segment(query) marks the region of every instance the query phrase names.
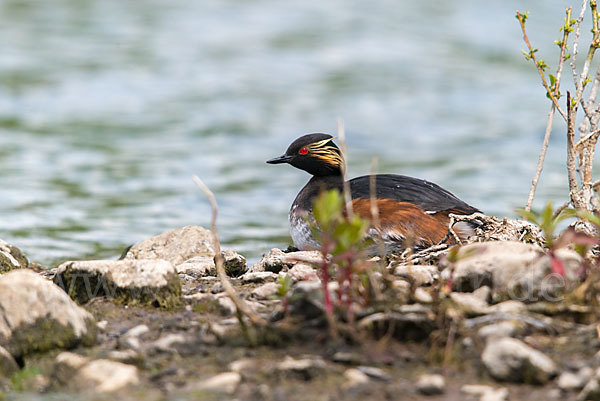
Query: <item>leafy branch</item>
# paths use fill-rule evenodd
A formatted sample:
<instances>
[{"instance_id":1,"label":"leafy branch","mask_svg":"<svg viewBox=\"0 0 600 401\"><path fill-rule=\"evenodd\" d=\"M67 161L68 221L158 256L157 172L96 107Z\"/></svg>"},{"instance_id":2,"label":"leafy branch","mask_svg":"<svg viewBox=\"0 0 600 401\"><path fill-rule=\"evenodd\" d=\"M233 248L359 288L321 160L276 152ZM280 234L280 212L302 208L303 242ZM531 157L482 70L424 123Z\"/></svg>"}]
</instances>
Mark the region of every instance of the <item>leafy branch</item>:
<instances>
[{"instance_id":1,"label":"leafy branch","mask_svg":"<svg viewBox=\"0 0 600 401\"><path fill-rule=\"evenodd\" d=\"M548 74L548 79L545 72L548 67L546 63L536 57L537 50L530 43L526 30L527 13L516 13L528 51L524 53L527 60L533 61L540 76L547 95L552 102L547 122L545 136L525 210L530 212L538 181L542 170L551 131L555 109L559 112L566 123L567 155L567 174L569 186L570 203L576 210L585 210L600 213L600 202L594 194L595 189L592 174L593 157L600 132L598 126L600 119L600 106L596 100L600 84L600 68L596 69L593 80L590 75L590 69L597 49L600 45L600 26L596 0L589 0L589 8L591 12L592 38L580 73L577 67L577 59L580 35L588 0L583 0L578 19L572 18L572 7L566 8L564 22L561 28L562 34L554 43L560 47L560 53L556 75ZM562 96L559 89L564 63L570 59L575 89L574 97L567 91L566 111L559 106L558 101ZM580 106L583 111L583 120L579 127L580 137L578 141L575 136L577 115ZM584 99L585 90L591 86L587 99ZM570 41L573 50L572 54L568 54Z\"/></svg>"},{"instance_id":2,"label":"leafy branch","mask_svg":"<svg viewBox=\"0 0 600 401\"><path fill-rule=\"evenodd\" d=\"M535 55L539 50L533 47L530 42L526 31L525 24L529 14L527 12L523 14L517 11L516 16L520 23L523 34L523 39L528 47L528 51L522 51L527 60L532 60L536 66L544 87L546 89L547 95L552 101L555 107L566 121L567 115L560 107L558 103L558 97L555 93L558 87L557 82L557 78L551 78L551 84L553 82L555 90L554 92L548 83L545 75L545 71L548 67L544 60L538 60ZM567 36L569 31L565 30ZM566 47L566 40L564 40L565 45ZM568 11L569 15L570 11Z\"/></svg>"}]
</instances>

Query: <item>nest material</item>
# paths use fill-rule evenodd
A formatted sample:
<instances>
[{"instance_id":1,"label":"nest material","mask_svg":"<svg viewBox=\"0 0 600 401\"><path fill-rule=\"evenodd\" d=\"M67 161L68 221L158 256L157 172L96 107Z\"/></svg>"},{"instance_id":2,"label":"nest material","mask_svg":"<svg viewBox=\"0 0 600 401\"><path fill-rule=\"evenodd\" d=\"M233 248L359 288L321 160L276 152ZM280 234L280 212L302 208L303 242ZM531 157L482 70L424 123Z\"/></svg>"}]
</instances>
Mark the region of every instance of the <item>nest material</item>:
<instances>
[{"instance_id":1,"label":"nest material","mask_svg":"<svg viewBox=\"0 0 600 401\"><path fill-rule=\"evenodd\" d=\"M528 221L488 216L480 213L476 213L471 215L460 215L450 214L450 220L448 233L441 243L416 252L412 249L405 250L402 254L394 255L390 257L391 263L394 265L406 263L413 264L437 264L442 257L447 254L450 247L457 243L463 245L477 242L496 241L516 241L534 244L544 247L544 239L542 234L538 227ZM458 222L466 222L471 224L474 228L474 234L465 241L461 241L451 227Z\"/></svg>"}]
</instances>

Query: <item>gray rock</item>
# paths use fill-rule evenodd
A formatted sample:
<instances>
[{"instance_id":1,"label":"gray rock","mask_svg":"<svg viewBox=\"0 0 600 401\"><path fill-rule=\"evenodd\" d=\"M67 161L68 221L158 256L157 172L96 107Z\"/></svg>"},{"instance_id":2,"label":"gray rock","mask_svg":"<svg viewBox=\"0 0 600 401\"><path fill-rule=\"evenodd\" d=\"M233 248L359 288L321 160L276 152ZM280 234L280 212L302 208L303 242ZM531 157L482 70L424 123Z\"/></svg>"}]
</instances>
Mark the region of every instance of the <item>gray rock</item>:
<instances>
[{"instance_id":1,"label":"gray rock","mask_svg":"<svg viewBox=\"0 0 600 401\"><path fill-rule=\"evenodd\" d=\"M194 389L207 391L219 393L232 394L236 391L242 380L242 378L240 374L236 372L226 372L217 375L205 380L198 383L192 386Z\"/></svg>"},{"instance_id":2,"label":"gray rock","mask_svg":"<svg viewBox=\"0 0 600 401\"><path fill-rule=\"evenodd\" d=\"M490 313L502 313L515 314L519 314L527 312L527 306L523 302L512 300L502 302L498 303L489 307Z\"/></svg>"},{"instance_id":3,"label":"gray rock","mask_svg":"<svg viewBox=\"0 0 600 401\"><path fill-rule=\"evenodd\" d=\"M142 324L133 327L125 332L122 337L134 337L138 338L141 337L150 332L150 330L148 326L144 324Z\"/></svg>"},{"instance_id":4,"label":"gray rock","mask_svg":"<svg viewBox=\"0 0 600 401\"><path fill-rule=\"evenodd\" d=\"M475 243L464 246L459 250L453 273L453 290L470 292L486 284L492 288L494 301L513 299L528 302L533 302L541 300L552 301L568 288L574 288L583 278L580 274L582 259L577 253L566 248L558 249L555 254L565 267L565 278L552 273L551 260L541 247L524 243L506 241L508 242L495 242Z\"/></svg>"},{"instance_id":5,"label":"gray rock","mask_svg":"<svg viewBox=\"0 0 600 401\"><path fill-rule=\"evenodd\" d=\"M351 368L344 371L344 377L346 381L343 385L343 389L348 389L363 385L364 385L370 382L369 376L359 370L354 368Z\"/></svg>"},{"instance_id":6,"label":"gray rock","mask_svg":"<svg viewBox=\"0 0 600 401\"><path fill-rule=\"evenodd\" d=\"M220 281L218 282L216 282L211 286L210 291L211 294L217 294L222 293L225 291L224 287Z\"/></svg>"},{"instance_id":7,"label":"gray rock","mask_svg":"<svg viewBox=\"0 0 600 401\"><path fill-rule=\"evenodd\" d=\"M142 348L141 347L140 338L149 333L150 329L145 324L141 324L130 329L120 336L118 340L118 344L120 348L125 349L130 349L138 351Z\"/></svg>"},{"instance_id":8,"label":"gray rock","mask_svg":"<svg viewBox=\"0 0 600 401\"><path fill-rule=\"evenodd\" d=\"M491 288L487 286L482 286L472 292L473 297L474 296L486 304L488 304L491 299Z\"/></svg>"},{"instance_id":9,"label":"gray rock","mask_svg":"<svg viewBox=\"0 0 600 401\"><path fill-rule=\"evenodd\" d=\"M284 360L277 365L276 370L281 374L288 376L298 377L304 380L310 380L322 373L326 367L326 362L319 358L314 358L294 359L288 356Z\"/></svg>"},{"instance_id":10,"label":"gray rock","mask_svg":"<svg viewBox=\"0 0 600 401\"><path fill-rule=\"evenodd\" d=\"M225 270L228 276L236 277L241 275L247 271L247 264L246 260L243 256L232 250L225 249L221 253L223 258Z\"/></svg>"},{"instance_id":11,"label":"gray rock","mask_svg":"<svg viewBox=\"0 0 600 401\"><path fill-rule=\"evenodd\" d=\"M336 363L352 365L360 365L364 360L362 356L358 353L348 352L336 352L332 357L332 361Z\"/></svg>"},{"instance_id":12,"label":"gray rock","mask_svg":"<svg viewBox=\"0 0 600 401\"><path fill-rule=\"evenodd\" d=\"M398 298L400 299L399 303L405 303L411 295L411 286L409 282L404 279L398 279L391 282L392 286L396 293ZM415 289L414 295L417 296L417 292ZM423 294L420 291L419 295ZM419 287L418 289L423 289ZM427 301L423 303L428 303Z\"/></svg>"},{"instance_id":13,"label":"gray rock","mask_svg":"<svg viewBox=\"0 0 600 401\"><path fill-rule=\"evenodd\" d=\"M389 374L388 374L383 370L382 369L370 366L357 366L356 369L365 374L369 377L374 379L377 380L386 382L391 381L391 378Z\"/></svg>"},{"instance_id":14,"label":"gray rock","mask_svg":"<svg viewBox=\"0 0 600 401\"><path fill-rule=\"evenodd\" d=\"M40 272L37 272L40 276L50 281L53 281L56 274L56 271L59 269L56 267L53 268L44 270Z\"/></svg>"},{"instance_id":15,"label":"gray rock","mask_svg":"<svg viewBox=\"0 0 600 401\"><path fill-rule=\"evenodd\" d=\"M181 285L177 274L172 264L165 260L130 260L107 261L103 260L93 261L70 261L59 266L54 282L62 288L74 299L80 303L85 303L96 296L105 296L125 303L154 305L164 307L173 307L179 303L181 292Z\"/></svg>"},{"instance_id":16,"label":"gray rock","mask_svg":"<svg viewBox=\"0 0 600 401\"><path fill-rule=\"evenodd\" d=\"M300 281L293 286L289 298L290 311L294 315L309 320L320 316L322 317L324 312L323 295L321 282L317 281Z\"/></svg>"},{"instance_id":17,"label":"gray rock","mask_svg":"<svg viewBox=\"0 0 600 401\"><path fill-rule=\"evenodd\" d=\"M0 345L0 378L3 377L9 378L10 377L19 370L19 367L11 354L4 348Z\"/></svg>"},{"instance_id":18,"label":"gray rock","mask_svg":"<svg viewBox=\"0 0 600 401\"><path fill-rule=\"evenodd\" d=\"M509 399L509 392L507 388L501 388L493 391L487 392L481 395L479 401L508 401Z\"/></svg>"},{"instance_id":19,"label":"gray rock","mask_svg":"<svg viewBox=\"0 0 600 401\"><path fill-rule=\"evenodd\" d=\"M250 268L250 272L255 272L268 271L278 273L285 268L290 268L300 262L312 265L316 265L320 263L322 259L321 253L317 251L302 251L285 253L279 249L274 248L258 262Z\"/></svg>"},{"instance_id":20,"label":"gray rock","mask_svg":"<svg viewBox=\"0 0 600 401\"><path fill-rule=\"evenodd\" d=\"M367 316L358 321L358 327L366 329L370 328L375 331L375 335L385 335L391 328L395 337L402 340L422 341L426 340L435 327L435 317L430 307L422 304L409 304L401 306L390 312L378 312Z\"/></svg>"},{"instance_id":21,"label":"gray rock","mask_svg":"<svg viewBox=\"0 0 600 401\"><path fill-rule=\"evenodd\" d=\"M246 273L239 277L243 284L254 283L260 283L276 281L278 275L274 273L266 271L252 272L252 271Z\"/></svg>"},{"instance_id":22,"label":"gray rock","mask_svg":"<svg viewBox=\"0 0 600 401\"><path fill-rule=\"evenodd\" d=\"M402 264L395 267L394 271L394 275L411 280L418 286L426 285L430 285L439 279L439 272L437 266L423 265L408 265Z\"/></svg>"},{"instance_id":23,"label":"gray rock","mask_svg":"<svg viewBox=\"0 0 600 401\"><path fill-rule=\"evenodd\" d=\"M97 329L95 321L92 315L78 306L58 287L29 270L19 269L5 274L0 277L0 345L16 357L58 348L69 348L81 344L89 346L95 342Z\"/></svg>"},{"instance_id":24,"label":"gray rock","mask_svg":"<svg viewBox=\"0 0 600 401\"><path fill-rule=\"evenodd\" d=\"M238 321L234 318L231 318L236 320L228 321L225 320L218 323L213 323L209 325L209 332L217 338L214 339L223 342L227 342L227 340L241 335ZM209 343L212 341L205 341Z\"/></svg>"},{"instance_id":25,"label":"gray rock","mask_svg":"<svg viewBox=\"0 0 600 401\"><path fill-rule=\"evenodd\" d=\"M274 296L278 293L279 285L273 282L269 282L271 283L266 283L252 290L251 294L258 299L269 299Z\"/></svg>"},{"instance_id":26,"label":"gray rock","mask_svg":"<svg viewBox=\"0 0 600 401\"><path fill-rule=\"evenodd\" d=\"M600 401L600 368L598 368L593 374L592 376L578 395L577 397L577 401Z\"/></svg>"},{"instance_id":27,"label":"gray rock","mask_svg":"<svg viewBox=\"0 0 600 401\"><path fill-rule=\"evenodd\" d=\"M216 276L216 269L214 260L214 256L196 256L176 266L177 273L189 275L195 278L197 278L209 275Z\"/></svg>"},{"instance_id":28,"label":"gray rock","mask_svg":"<svg viewBox=\"0 0 600 401\"><path fill-rule=\"evenodd\" d=\"M215 257L215 252L212 246L212 233L208 230L199 226L187 226L181 228L175 229L147 239L136 244L129 248L125 254L124 259L160 259L169 261L174 267L196 256L204 256Z\"/></svg>"},{"instance_id":29,"label":"gray rock","mask_svg":"<svg viewBox=\"0 0 600 401\"><path fill-rule=\"evenodd\" d=\"M12 270L22 268L27 268L29 264L27 259L23 253L17 248L9 244L2 240L0 240L0 274L5 273Z\"/></svg>"},{"instance_id":30,"label":"gray rock","mask_svg":"<svg viewBox=\"0 0 600 401\"><path fill-rule=\"evenodd\" d=\"M522 322L516 321L503 321L496 323L487 325L480 328L477 333L479 337L486 339L490 337L515 337L518 333L522 333L525 328Z\"/></svg>"},{"instance_id":31,"label":"gray rock","mask_svg":"<svg viewBox=\"0 0 600 401\"><path fill-rule=\"evenodd\" d=\"M191 294L203 289L198 283L198 279L190 275L179 273L178 276L180 282L181 288L181 292L182 296Z\"/></svg>"},{"instance_id":32,"label":"gray rock","mask_svg":"<svg viewBox=\"0 0 600 401\"><path fill-rule=\"evenodd\" d=\"M300 262L296 264L292 267L285 273L280 272L280 274L284 274L291 278L295 281L319 281L319 276L317 270L310 265L309 264Z\"/></svg>"},{"instance_id":33,"label":"gray rock","mask_svg":"<svg viewBox=\"0 0 600 401\"><path fill-rule=\"evenodd\" d=\"M508 389L504 388L495 388L491 386L483 385L465 385L461 387L461 391L466 394L473 396L478 396L480 401L508 401L509 397Z\"/></svg>"},{"instance_id":34,"label":"gray rock","mask_svg":"<svg viewBox=\"0 0 600 401\"><path fill-rule=\"evenodd\" d=\"M558 377L557 384L560 389L564 391L578 391L584 388L584 387L589 381L594 373L593 369L589 367L582 367L579 371L575 372L564 372Z\"/></svg>"},{"instance_id":35,"label":"gray rock","mask_svg":"<svg viewBox=\"0 0 600 401\"><path fill-rule=\"evenodd\" d=\"M433 303L434 300L432 295L424 289L420 287L419 287L415 289L414 294L414 300L417 302L425 304L429 304Z\"/></svg>"},{"instance_id":36,"label":"gray rock","mask_svg":"<svg viewBox=\"0 0 600 401\"><path fill-rule=\"evenodd\" d=\"M544 384L557 374L557 368L554 362L544 354L530 347L524 343L516 339L510 338L491 338L487 343L482 355L482 360L490 375L496 379L501 381L522 382L537 384Z\"/></svg>"},{"instance_id":37,"label":"gray rock","mask_svg":"<svg viewBox=\"0 0 600 401\"><path fill-rule=\"evenodd\" d=\"M219 308L219 309L222 315L225 316L231 316L235 314L237 309L234 302L228 297L221 297L217 300Z\"/></svg>"},{"instance_id":38,"label":"gray rock","mask_svg":"<svg viewBox=\"0 0 600 401\"><path fill-rule=\"evenodd\" d=\"M146 347L147 352L151 354L160 352L169 353L177 353L176 347L180 345L185 344L187 341L186 337L182 334L178 333L170 333L151 343Z\"/></svg>"},{"instance_id":39,"label":"gray rock","mask_svg":"<svg viewBox=\"0 0 600 401\"><path fill-rule=\"evenodd\" d=\"M104 359L98 359L94 360L69 352L63 352L56 357L54 372L54 377L55 381L74 391L94 393L112 393L117 392L129 387L138 385L140 381L138 369L134 366Z\"/></svg>"},{"instance_id":40,"label":"gray rock","mask_svg":"<svg viewBox=\"0 0 600 401\"><path fill-rule=\"evenodd\" d=\"M215 296L217 303L218 307L220 311L223 316L230 316L236 313L236 309L235 305L231 299L224 293ZM250 310L257 313L262 314L260 313L270 312L270 309L262 303L250 300L246 300L246 307Z\"/></svg>"},{"instance_id":41,"label":"gray rock","mask_svg":"<svg viewBox=\"0 0 600 401\"><path fill-rule=\"evenodd\" d=\"M478 296L473 293L450 292L450 298L459 309L469 317L477 316L482 315L489 313L489 305ZM489 288L487 287L481 287L484 288Z\"/></svg>"},{"instance_id":42,"label":"gray rock","mask_svg":"<svg viewBox=\"0 0 600 401\"><path fill-rule=\"evenodd\" d=\"M240 373L242 375L248 375L252 373L256 372L257 368L260 364L256 359L248 358L244 358L231 362L229 365L229 371Z\"/></svg>"},{"instance_id":43,"label":"gray rock","mask_svg":"<svg viewBox=\"0 0 600 401\"><path fill-rule=\"evenodd\" d=\"M203 293L195 293L193 294L181 296L183 300L189 303L196 304L203 304L207 305L211 303L215 302L216 298L213 294Z\"/></svg>"},{"instance_id":44,"label":"gray rock","mask_svg":"<svg viewBox=\"0 0 600 401\"><path fill-rule=\"evenodd\" d=\"M106 354L106 358L110 360L127 364L135 365L139 367L142 367L144 363L144 355L141 353L133 349L129 349L125 350L115 350L111 351Z\"/></svg>"},{"instance_id":45,"label":"gray rock","mask_svg":"<svg viewBox=\"0 0 600 401\"><path fill-rule=\"evenodd\" d=\"M445 380L443 376L438 374L425 374L420 376L417 380L416 387L418 392L425 395L437 395L445 393Z\"/></svg>"}]
</instances>

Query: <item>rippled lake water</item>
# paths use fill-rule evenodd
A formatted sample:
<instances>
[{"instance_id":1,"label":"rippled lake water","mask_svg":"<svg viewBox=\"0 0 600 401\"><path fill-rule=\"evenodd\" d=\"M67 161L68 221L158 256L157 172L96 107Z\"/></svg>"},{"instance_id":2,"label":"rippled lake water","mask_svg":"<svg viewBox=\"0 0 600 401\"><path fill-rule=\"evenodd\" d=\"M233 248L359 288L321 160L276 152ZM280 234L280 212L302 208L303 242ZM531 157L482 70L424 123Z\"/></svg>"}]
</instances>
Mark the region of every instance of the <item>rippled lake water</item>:
<instances>
[{"instance_id":1,"label":"rippled lake water","mask_svg":"<svg viewBox=\"0 0 600 401\"><path fill-rule=\"evenodd\" d=\"M266 165L264 160L281 154L292 140L305 132L335 132L337 117L344 118L348 140L350 177L368 173L373 156L379 157L380 171L414 175L438 183L489 214L515 216L514 209L524 205L540 148L549 105L534 69L521 55L522 42L515 9L530 10L529 30L548 63L557 57L556 39L565 1L377 1L337 0L316 2L261 0L181 0L17 1L5 0L0 4L0 238L21 247L32 259L50 265L66 259L116 257L126 245L169 229L190 224L209 225L209 206L190 178L196 173L214 190L220 205L219 227L223 242L254 260L274 246L285 247L290 242L286 217L291 202L309 176L291 167ZM563 124L558 119L536 204L566 199Z\"/></svg>"}]
</instances>

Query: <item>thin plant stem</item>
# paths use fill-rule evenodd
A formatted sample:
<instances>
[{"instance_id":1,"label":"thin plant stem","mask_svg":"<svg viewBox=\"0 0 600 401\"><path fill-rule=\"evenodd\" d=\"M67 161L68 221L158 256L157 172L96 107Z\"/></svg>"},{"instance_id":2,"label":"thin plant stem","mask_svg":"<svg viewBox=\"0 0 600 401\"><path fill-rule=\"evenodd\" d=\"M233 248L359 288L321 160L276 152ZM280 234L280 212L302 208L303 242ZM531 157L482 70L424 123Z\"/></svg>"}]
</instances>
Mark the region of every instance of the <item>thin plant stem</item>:
<instances>
[{"instance_id":1,"label":"thin plant stem","mask_svg":"<svg viewBox=\"0 0 600 401\"><path fill-rule=\"evenodd\" d=\"M385 245L380 231L381 227L379 209L377 204L377 200L376 175L378 160L375 156L372 160L371 171L369 179L370 199L370 205L371 223L374 230L377 234L375 239L379 254L382 261L385 256Z\"/></svg>"},{"instance_id":2,"label":"thin plant stem","mask_svg":"<svg viewBox=\"0 0 600 401\"><path fill-rule=\"evenodd\" d=\"M346 206L347 215L351 219L353 216L353 210L351 194L350 185L346 179L347 171L347 150L345 136L345 131L344 122L342 118L338 118L337 123L337 129L341 152L342 152L342 168L343 190L343 194Z\"/></svg>"},{"instance_id":3,"label":"thin plant stem","mask_svg":"<svg viewBox=\"0 0 600 401\"><path fill-rule=\"evenodd\" d=\"M581 24L583 20L585 11L587 7L587 0L583 0L582 3L579 16L577 20L575 35L573 41L573 46L572 44L573 49L571 61L571 65L573 76L573 81L578 88L579 83L579 79L577 69L577 58L579 51L579 41L581 28Z\"/></svg>"},{"instance_id":4,"label":"thin plant stem","mask_svg":"<svg viewBox=\"0 0 600 401\"><path fill-rule=\"evenodd\" d=\"M328 254L331 249L331 240L325 237L322 240L321 250L322 256L321 269L321 281L324 301L325 315L327 320L331 338L337 338L337 330L335 322L334 311L329 289L330 273L329 275L330 262L328 259Z\"/></svg>"},{"instance_id":5,"label":"thin plant stem","mask_svg":"<svg viewBox=\"0 0 600 401\"><path fill-rule=\"evenodd\" d=\"M371 164L371 169L369 178L370 200L370 204L371 224L376 234L374 239L379 253L381 270L383 277L387 279L389 275L386 267L385 266L385 246L380 229L381 224L380 221L379 209L377 203L376 173L378 164L378 158L374 157ZM381 300L383 296L376 281L372 271L368 271L369 279L371 283L376 300Z\"/></svg>"},{"instance_id":6,"label":"thin plant stem","mask_svg":"<svg viewBox=\"0 0 600 401\"><path fill-rule=\"evenodd\" d=\"M542 67L542 63L538 61L535 55L535 51L532 46L527 35L525 25L525 16L518 11L517 12L517 18L520 24L523 34L523 39L527 46L529 51L528 57L532 59L537 69L541 79L544 87L549 97L552 101L558 111L566 122L567 118L566 113L561 109L558 103L558 100L549 86L546 79L544 72L544 68Z\"/></svg>"},{"instance_id":7,"label":"thin plant stem","mask_svg":"<svg viewBox=\"0 0 600 401\"><path fill-rule=\"evenodd\" d=\"M193 180L198 187L202 190L208 199L212 207L211 230L214 250L215 252L215 264L220 281L226 293L233 302L238 312L240 323L244 328L245 324L241 316L245 316L249 318L252 323L258 325L265 325L266 321L253 312L242 299L238 296L230 282L225 271L223 258L221 253L221 249L216 224L218 213L218 205L215 197L213 193L198 176L193 176Z\"/></svg>"},{"instance_id":8,"label":"thin plant stem","mask_svg":"<svg viewBox=\"0 0 600 401\"><path fill-rule=\"evenodd\" d=\"M575 208L580 209L586 209L581 199L578 186L577 179L576 167L575 163L576 157L574 137L575 137L575 116L570 112L568 113L567 128L567 170L570 193L571 200ZM567 108L572 111L570 92L567 92Z\"/></svg>"},{"instance_id":9,"label":"thin plant stem","mask_svg":"<svg viewBox=\"0 0 600 401\"><path fill-rule=\"evenodd\" d=\"M589 77L588 76L590 67L596 50L600 45L600 31L598 21L597 7L596 0L589 1L592 15L592 22L593 26L592 29L593 37L587 53L583 68L582 69L579 80L575 82L576 93L571 103L572 105L572 110L576 110L577 106L582 98L584 89L589 81Z\"/></svg>"},{"instance_id":10,"label":"thin plant stem","mask_svg":"<svg viewBox=\"0 0 600 401\"><path fill-rule=\"evenodd\" d=\"M547 150L549 143L550 135L552 130L552 126L555 109L555 107L553 103L548 114L548 118L543 142L542 148L539 156L536 170L531 186L525 210L530 211L532 206L537 186L543 167Z\"/></svg>"},{"instance_id":11,"label":"thin plant stem","mask_svg":"<svg viewBox=\"0 0 600 401\"><path fill-rule=\"evenodd\" d=\"M525 210L530 211L532 206L537 186L543 167L552 130L552 125L556 107L554 103L553 103L548 114L548 118L542 147L538 160L537 166L530 190ZM563 36L560 45L561 49L560 53L559 62L557 69L556 80L554 84L554 95L557 99L560 95L559 90L563 67L565 59L565 52L567 44L567 41L570 30L570 26L572 7L566 9L565 25L563 27ZM524 22L521 17L519 20L524 31Z\"/></svg>"}]
</instances>

